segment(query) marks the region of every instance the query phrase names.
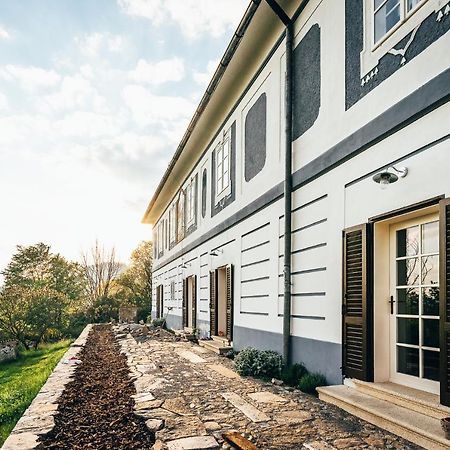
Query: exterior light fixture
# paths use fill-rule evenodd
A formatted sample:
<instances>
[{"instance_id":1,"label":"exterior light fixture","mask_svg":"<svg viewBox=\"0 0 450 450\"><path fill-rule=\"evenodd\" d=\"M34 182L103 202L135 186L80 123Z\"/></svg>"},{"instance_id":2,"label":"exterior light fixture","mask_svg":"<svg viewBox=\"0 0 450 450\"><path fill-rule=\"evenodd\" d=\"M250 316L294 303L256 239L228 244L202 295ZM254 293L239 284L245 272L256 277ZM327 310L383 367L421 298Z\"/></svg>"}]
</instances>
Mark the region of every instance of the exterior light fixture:
<instances>
[{"instance_id":1,"label":"exterior light fixture","mask_svg":"<svg viewBox=\"0 0 450 450\"><path fill-rule=\"evenodd\" d=\"M183 262L182 263L180 266L180 268L184 270L185 269L187 269L190 265L189 263Z\"/></svg>"},{"instance_id":2,"label":"exterior light fixture","mask_svg":"<svg viewBox=\"0 0 450 450\"><path fill-rule=\"evenodd\" d=\"M399 177L404 178L408 174L408 170L406 167L396 168L393 166L385 169L385 170L374 175L372 179L377 183L378 183L383 190L387 188L387 186L398 181Z\"/></svg>"},{"instance_id":3,"label":"exterior light fixture","mask_svg":"<svg viewBox=\"0 0 450 450\"><path fill-rule=\"evenodd\" d=\"M216 249L214 250L213 250L209 253L211 257L212 256L218 256L223 253L223 250L221 249Z\"/></svg>"}]
</instances>

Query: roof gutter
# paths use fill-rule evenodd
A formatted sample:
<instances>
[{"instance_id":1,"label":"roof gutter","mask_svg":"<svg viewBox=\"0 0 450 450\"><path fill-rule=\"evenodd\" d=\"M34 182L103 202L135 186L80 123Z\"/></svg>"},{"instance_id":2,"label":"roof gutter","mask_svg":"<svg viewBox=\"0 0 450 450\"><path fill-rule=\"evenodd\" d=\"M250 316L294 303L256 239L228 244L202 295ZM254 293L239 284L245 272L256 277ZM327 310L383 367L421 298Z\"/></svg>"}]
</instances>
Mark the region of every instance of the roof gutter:
<instances>
[{"instance_id":1,"label":"roof gutter","mask_svg":"<svg viewBox=\"0 0 450 450\"><path fill-rule=\"evenodd\" d=\"M180 156L203 112L206 108L221 79L234 55L248 27L262 0L252 0L247 9L224 54L207 88L205 93L202 98L175 153L168 166L147 208L142 221L144 223L148 223L146 218L155 204L158 197L169 176Z\"/></svg>"}]
</instances>

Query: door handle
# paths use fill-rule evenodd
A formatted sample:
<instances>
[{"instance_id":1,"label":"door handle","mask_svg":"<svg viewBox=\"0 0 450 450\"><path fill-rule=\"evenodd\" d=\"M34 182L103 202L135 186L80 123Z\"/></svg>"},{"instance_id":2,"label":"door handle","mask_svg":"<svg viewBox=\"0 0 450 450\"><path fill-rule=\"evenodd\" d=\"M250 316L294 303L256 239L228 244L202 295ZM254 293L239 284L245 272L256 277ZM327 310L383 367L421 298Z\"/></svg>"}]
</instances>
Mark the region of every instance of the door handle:
<instances>
[{"instance_id":1,"label":"door handle","mask_svg":"<svg viewBox=\"0 0 450 450\"><path fill-rule=\"evenodd\" d=\"M395 304L394 296L391 295L390 298L389 302L390 306L390 313L391 315L394 314L394 302Z\"/></svg>"}]
</instances>

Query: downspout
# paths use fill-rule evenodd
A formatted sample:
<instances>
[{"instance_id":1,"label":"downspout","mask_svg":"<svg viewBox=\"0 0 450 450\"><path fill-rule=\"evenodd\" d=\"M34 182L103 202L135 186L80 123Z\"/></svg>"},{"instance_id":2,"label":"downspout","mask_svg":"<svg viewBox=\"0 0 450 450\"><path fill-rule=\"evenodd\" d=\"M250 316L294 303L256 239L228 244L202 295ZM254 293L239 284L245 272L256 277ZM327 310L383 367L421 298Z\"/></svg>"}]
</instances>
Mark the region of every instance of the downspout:
<instances>
[{"instance_id":1,"label":"downspout","mask_svg":"<svg viewBox=\"0 0 450 450\"><path fill-rule=\"evenodd\" d=\"M292 105L293 91L293 76L292 78L293 64L294 32L294 23L288 16L276 0L266 0L267 3L283 23L286 28L286 68L285 91L285 162L284 185L284 217L285 221L284 230L284 268L283 272L284 282L284 292L283 296L284 300L283 315L283 360L286 365L290 364L291 356L291 244L292 236L291 232L292 204L292 133L293 109Z\"/></svg>"}]
</instances>

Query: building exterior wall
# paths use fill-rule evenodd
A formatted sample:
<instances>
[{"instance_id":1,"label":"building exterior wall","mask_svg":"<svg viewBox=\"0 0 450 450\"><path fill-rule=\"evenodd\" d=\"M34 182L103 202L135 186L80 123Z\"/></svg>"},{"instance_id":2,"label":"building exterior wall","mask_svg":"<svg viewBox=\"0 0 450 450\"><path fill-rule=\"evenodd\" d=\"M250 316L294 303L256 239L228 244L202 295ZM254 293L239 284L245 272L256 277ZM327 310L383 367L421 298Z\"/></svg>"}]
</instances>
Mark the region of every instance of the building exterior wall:
<instances>
[{"instance_id":1,"label":"building exterior wall","mask_svg":"<svg viewBox=\"0 0 450 450\"><path fill-rule=\"evenodd\" d=\"M295 90L293 160L294 164L292 218L292 351L294 360L304 362L309 369L323 372L330 382L341 382L342 324L342 229L367 222L371 217L438 196L450 196L447 172L450 161L450 144L448 127L450 88L450 14L439 16L449 2L428 0L433 7L420 23L403 57L385 54L367 74L368 63L361 64L361 53L364 42L363 18L367 1L357 0L333 1L308 1L295 24L297 61L294 67ZM249 345L281 351L283 311L283 210L284 74L285 63L284 44L281 40L275 47L255 79L233 111L228 115L190 174L198 178L196 227L179 243L171 248L167 245L155 264L153 286L164 285L164 306L169 326L181 327L182 280L191 275L198 275L197 322L202 336L209 336L209 272L228 263L234 265L234 347L239 350ZM213 153L224 132L234 126L234 165L233 196L217 212L211 194ZM249 111L263 94L267 97L266 159L256 163L261 170L246 181L245 165L251 163L245 155L245 121ZM408 176L382 191L372 179L373 174L393 164L409 167ZM202 205L203 173L206 169L206 204ZM395 45L396 49L405 49L410 34ZM168 216L167 209L155 226L155 230ZM175 298L171 298L171 282L175 282Z\"/></svg>"}]
</instances>

